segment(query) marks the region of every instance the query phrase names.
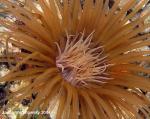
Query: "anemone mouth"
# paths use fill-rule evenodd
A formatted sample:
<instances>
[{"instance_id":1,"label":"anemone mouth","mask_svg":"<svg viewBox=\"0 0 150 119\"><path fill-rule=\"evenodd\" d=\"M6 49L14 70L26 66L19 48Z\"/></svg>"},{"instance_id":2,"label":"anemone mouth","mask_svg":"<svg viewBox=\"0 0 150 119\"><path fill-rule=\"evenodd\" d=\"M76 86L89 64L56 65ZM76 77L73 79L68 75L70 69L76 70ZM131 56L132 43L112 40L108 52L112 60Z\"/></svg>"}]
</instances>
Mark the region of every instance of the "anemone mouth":
<instances>
[{"instance_id":1,"label":"anemone mouth","mask_svg":"<svg viewBox=\"0 0 150 119\"><path fill-rule=\"evenodd\" d=\"M93 37L94 32L93 32L86 37L83 31L82 33L81 33L77 35L67 35L66 41L64 45L63 46L59 43L56 43L58 50L58 55L56 58L56 65L60 72L64 80L68 82L72 85L76 87L86 87L91 83L96 83L101 84L105 83L112 78L109 77L107 73L107 68L113 64L111 64L108 63L108 59L106 54L104 52L104 47L102 46L100 46L94 42Z\"/></svg>"}]
</instances>

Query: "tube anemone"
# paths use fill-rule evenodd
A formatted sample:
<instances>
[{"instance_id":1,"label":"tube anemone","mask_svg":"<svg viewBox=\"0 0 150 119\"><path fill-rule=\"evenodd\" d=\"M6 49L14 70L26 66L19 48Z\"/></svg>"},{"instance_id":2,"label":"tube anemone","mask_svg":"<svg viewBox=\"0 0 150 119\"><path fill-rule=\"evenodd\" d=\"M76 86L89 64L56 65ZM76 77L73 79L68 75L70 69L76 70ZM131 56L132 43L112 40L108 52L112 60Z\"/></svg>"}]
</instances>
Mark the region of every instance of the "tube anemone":
<instances>
[{"instance_id":1,"label":"tube anemone","mask_svg":"<svg viewBox=\"0 0 150 119\"><path fill-rule=\"evenodd\" d=\"M0 2L3 6L0 11L7 13L6 17L0 19L0 24L7 29L0 33L2 42L6 44L6 54L1 57L1 62L8 62L11 66L10 72L1 78L0 77L0 82L5 82L16 81L23 82L24 85L12 91L12 92L8 97L9 101L8 104L14 102L20 102L24 99L36 95L36 97L29 106L28 111L38 110L52 112L55 108L55 118L58 119L135 119L142 119L142 116L139 111L146 117L148 117L150 113L150 109L148 107L150 104L150 100L141 91L150 91L150 80L140 75L141 71L143 73L149 74L150 70L142 66L141 63L149 63L150 59L149 55L150 53L149 49L144 51L142 48L150 45L150 34L143 31L150 27L150 24L145 22L150 13L148 10L144 10L136 19L135 17L143 7L147 4L148 0L142 0L138 2L135 0L129 0L123 4L120 4L121 0L115 0L111 6L109 0L86 0L81 2L80 0L26 0L25 2L8 0L0 0ZM12 44L12 46L18 49L16 52L9 52L11 49L8 44ZM24 70L21 66L25 66Z\"/></svg>"}]
</instances>

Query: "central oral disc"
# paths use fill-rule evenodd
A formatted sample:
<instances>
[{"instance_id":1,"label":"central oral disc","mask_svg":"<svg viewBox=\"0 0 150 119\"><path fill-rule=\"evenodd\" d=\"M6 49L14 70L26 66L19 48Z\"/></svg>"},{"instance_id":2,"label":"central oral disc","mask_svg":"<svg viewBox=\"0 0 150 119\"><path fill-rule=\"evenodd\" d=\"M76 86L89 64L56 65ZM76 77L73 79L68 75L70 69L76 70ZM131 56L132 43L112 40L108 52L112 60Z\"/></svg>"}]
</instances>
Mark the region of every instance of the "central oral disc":
<instances>
[{"instance_id":1,"label":"central oral disc","mask_svg":"<svg viewBox=\"0 0 150 119\"><path fill-rule=\"evenodd\" d=\"M62 48L60 43L56 43L58 48L59 53L57 57L56 58L56 64L60 71L62 75L64 80L68 82L72 85L77 87L82 86L86 86L90 83L105 83L107 79L109 79L106 75L105 71L109 65L106 61L107 57L105 55L104 57L103 47L101 46L94 45L94 43L92 41L93 37L93 33L91 33L86 39L83 32L82 34L73 36L74 35L67 35L66 42L63 48Z\"/></svg>"}]
</instances>

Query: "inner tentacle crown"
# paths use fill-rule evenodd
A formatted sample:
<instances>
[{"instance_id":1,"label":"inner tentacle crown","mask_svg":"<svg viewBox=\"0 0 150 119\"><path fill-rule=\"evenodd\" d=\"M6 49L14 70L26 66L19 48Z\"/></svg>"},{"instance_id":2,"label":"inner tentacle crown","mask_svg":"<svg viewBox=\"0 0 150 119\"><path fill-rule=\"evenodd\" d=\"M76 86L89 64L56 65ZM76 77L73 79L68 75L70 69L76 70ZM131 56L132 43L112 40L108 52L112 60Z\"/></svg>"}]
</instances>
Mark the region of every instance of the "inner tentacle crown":
<instances>
[{"instance_id":1,"label":"inner tentacle crown","mask_svg":"<svg viewBox=\"0 0 150 119\"><path fill-rule=\"evenodd\" d=\"M92 82L92 83L96 82L100 83L104 83L110 78L106 76L106 72L105 72L108 66L112 65L111 64L107 64L107 58L106 54L104 57L104 50L103 46L100 46L94 45L93 40L92 42L93 37L93 33L92 33L87 37L85 39L84 33L82 33L78 35L67 35L66 44L65 42L65 46L63 49L59 43L56 43L58 50L59 53L57 57L56 58L56 64L58 68L59 68L64 79L70 83L75 86L84 86L88 85L88 83Z\"/></svg>"}]
</instances>

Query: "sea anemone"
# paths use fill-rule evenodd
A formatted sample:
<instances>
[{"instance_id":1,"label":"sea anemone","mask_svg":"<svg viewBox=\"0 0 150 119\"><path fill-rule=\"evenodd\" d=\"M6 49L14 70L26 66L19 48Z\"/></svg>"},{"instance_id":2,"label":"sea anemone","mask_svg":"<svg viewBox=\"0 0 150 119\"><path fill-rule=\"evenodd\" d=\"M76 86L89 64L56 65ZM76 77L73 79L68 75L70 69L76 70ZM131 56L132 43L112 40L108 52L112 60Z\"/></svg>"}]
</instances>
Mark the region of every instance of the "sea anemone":
<instances>
[{"instance_id":1,"label":"sea anemone","mask_svg":"<svg viewBox=\"0 0 150 119\"><path fill-rule=\"evenodd\" d=\"M2 6L0 12L8 15L5 18L1 16L0 23L6 29L1 32L1 42L6 43L6 52L1 58L1 62L7 62L10 67L10 71L4 76L0 78L0 82L19 82L21 86L10 91L12 92L7 98L9 99L8 103L22 102L23 99L35 97L33 98L29 105L28 112L36 110L52 112L55 109L55 119L138 119L142 119L142 114L145 117L149 117L150 111L149 107L150 101L144 94L143 92L150 91L150 80L142 75L142 73L149 74L150 70L142 65L144 63L149 63L150 59L149 55L150 53L149 49L143 49L150 44L150 34L144 30L150 28L150 24L145 21L150 14L149 10L142 10L149 0L142 0L138 2L135 0L126 0L122 4L122 0L116 0L110 4L109 0L41 0L28 0L24 1L20 0L0 0ZM14 51L13 48L18 49Z\"/></svg>"}]
</instances>

